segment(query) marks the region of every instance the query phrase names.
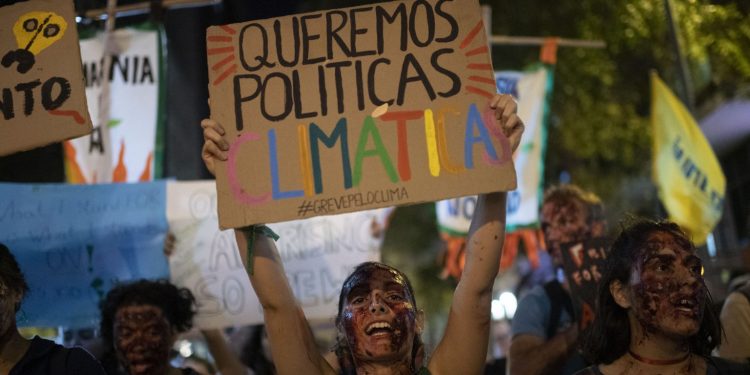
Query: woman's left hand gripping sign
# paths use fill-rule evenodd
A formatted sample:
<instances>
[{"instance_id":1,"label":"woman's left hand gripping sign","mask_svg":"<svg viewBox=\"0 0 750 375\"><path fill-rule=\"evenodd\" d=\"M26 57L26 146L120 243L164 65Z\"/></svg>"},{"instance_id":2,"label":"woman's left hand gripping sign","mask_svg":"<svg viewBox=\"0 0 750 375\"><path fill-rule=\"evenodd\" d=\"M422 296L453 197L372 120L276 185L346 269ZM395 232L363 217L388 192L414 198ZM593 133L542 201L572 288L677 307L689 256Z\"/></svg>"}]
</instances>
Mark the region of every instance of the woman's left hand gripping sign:
<instances>
[{"instance_id":1,"label":"woman's left hand gripping sign","mask_svg":"<svg viewBox=\"0 0 750 375\"><path fill-rule=\"evenodd\" d=\"M35 56L39 54L44 49L62 38L67 27L67 23L64 18L52 12L42 12L36 11L24 14L14 23L13 31L19 48L15 50L9 51L4 55L1 61L2 65L6 68L17 62L17 71L22 74L27 72L32 68L35 63Z\"/></svg>"}]
</instances>

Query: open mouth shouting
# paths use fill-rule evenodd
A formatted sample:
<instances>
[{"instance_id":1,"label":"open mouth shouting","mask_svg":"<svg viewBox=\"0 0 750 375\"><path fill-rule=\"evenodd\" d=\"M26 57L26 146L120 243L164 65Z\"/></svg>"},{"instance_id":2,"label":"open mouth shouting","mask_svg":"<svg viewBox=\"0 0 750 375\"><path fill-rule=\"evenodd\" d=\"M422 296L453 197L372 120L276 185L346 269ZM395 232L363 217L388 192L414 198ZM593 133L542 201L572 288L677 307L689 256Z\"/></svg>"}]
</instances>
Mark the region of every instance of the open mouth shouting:
<instances>
[{"instance_id":1,"label":"open mouth shouting","mask_svg":"<svg viewBox=\"0 0 750 375\"><path fill-rule=\"evenodd\" d=\"M390 335L394 333L394 329L389 322L379 321L378 322L374 322L367 326L365 330L366 335L371 336L377 336Z\"/></svg>"},{"instance_id":2,"label":"open mouth shouting","mask_svg":"<svg viewBox=\"0 0 750 375\"><path fill-rule=\"evenodd\" d=\"M697 318L700 316L701 306L699 299L695 296L687 296L683 295L671 301L673 307L677 314L693 318Z\"/></svg>"}]
</instances>

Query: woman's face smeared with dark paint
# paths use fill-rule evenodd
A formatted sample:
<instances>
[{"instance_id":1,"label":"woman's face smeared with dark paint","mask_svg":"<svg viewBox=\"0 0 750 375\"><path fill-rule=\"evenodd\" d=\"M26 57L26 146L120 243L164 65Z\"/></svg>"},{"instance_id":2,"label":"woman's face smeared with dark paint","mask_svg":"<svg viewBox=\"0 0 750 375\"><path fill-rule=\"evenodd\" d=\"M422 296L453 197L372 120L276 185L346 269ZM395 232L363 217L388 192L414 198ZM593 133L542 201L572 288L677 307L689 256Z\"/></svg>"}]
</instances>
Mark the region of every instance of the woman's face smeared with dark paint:
<instances>
[{"instance_id":1,"label":"woman's face smeared with dark paint","mask_svg":"<svg viewBox=\"0 0 750 375\"><path fill-rule=\"evenodd\" d=\"M647 335L657 333L678 339L685 339L697 333L702 322L707 293L702 274L702 261L696 256L693 245L686 239L667 232L659 231L650 234L645 246L639 250L630 282L633 294L632 310Z\"/></svg>"},{"instance_id":2,"label":"woman's face smeared with dark paint","mask_svg":"<svg viewBox=\"0 0 750 375\"><path fill-rule=\"evenodd\" d=\"M153 375L166 373L169 366L169 351L172 345L173 337L171 326L160 308L152 305L133 305L119 308L115 316L114 325L114 340L119 360L125 367L130 375Z\"/></svg>"},{"instance_id":3,"label":"woman's face smeared with dark paint","mask_svg":"<svg viewBox=\"0 0 750 375\"><path fill-rule=\"evenodd\" d=\"M571 199L561 202L555 201L544 203L542 207L541 220L546 244L555 264L562 265L561 245L564 244L582 240L588 235L589 231L587 220L588 213L584 204L576 199Z\"/></svg>"},{"instance_id":4,"label":"woman's face smeared with dark paint","mask_svg":"<svg viewBox=\"0 0 750 375\"><path fill-rule=\"evenodd\" d=\"M379 268L374 268L357 275L347 283L350 287L342 313L341 322L354 357L359 361L369 361L373 360L399 362L410 360L416 324L416 310L404 279L396 272Z\"/></svg>"}]
</instances>

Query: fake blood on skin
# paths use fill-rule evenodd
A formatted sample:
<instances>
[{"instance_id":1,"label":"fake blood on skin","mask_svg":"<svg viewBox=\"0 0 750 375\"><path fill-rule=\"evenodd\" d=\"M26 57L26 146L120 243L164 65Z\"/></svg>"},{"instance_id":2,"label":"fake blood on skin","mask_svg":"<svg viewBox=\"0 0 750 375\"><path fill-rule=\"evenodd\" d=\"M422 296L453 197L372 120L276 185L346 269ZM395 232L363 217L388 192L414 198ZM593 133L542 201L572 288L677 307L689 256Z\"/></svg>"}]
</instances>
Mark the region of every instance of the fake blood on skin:
<instances>
[{"instance_id":1,"label":"fake blood on skin","mask_svg":"<svg viewBox=\"0 0 750 375\"><path fill-rule=\"evenodd\" d=\"M413 298L409 294L402 277L395 272L381 268L374 268L361 271L352 277L344 287L348 290L347 295L347 305L343 312L343 321L350 348L356 353L362 347L365 352L358 355L375 356L359 339L377 341L380 338L373 338L365 332L368 325L381 320L390 324L392 329L383 339L389 340L388 345L391 353L397 353L402 347L406 345L410 326L414 324L416 314L412 302ZM359 305L351 302L357 297L366 295L370 298L374 298L372 294L371 281L377 278L384 279L386 287L378 297L378 303L390 310L383 313L377 314L370 311L373 301L369 300ZM394 301L388 298L389 293L398 288L398 294L402 298ZM382 314L382 317L376 316Z\"/></svg>"},{"instance_id":2,"label":"fake blood on skin","mask_svg":"<svg viewBox=\"0 0 750 375\"><path fill-rule=\"evenodd\" d=\"M649 240L644 249L639 255L637 260L640 267L640 282L634 285L634 290L640 310L639 321L646 334L652 334L663 330L664 320L669 319L673 322L678 322L687 319L693 320L698 328L701 321L706 297L706 289L703 278L700 274L700 260L693 254L692 247L685 241L681 241L670 234L664 233L656 233L651 235ZM680 308L679 304L682 299L693 303L691 313ZM675 255L661 253L666 248L674 250ZM679 272L691 272L692 279Z\"/></svg>"},{"instance_id":3,"label":"fake blood on skin","mask_svg":"<svg viewBox=\"0 0 750 375\"><path fill-rule=\"evenodd\" d=\"M138 305L136 306L126 306L119 309L115 318L115 341L119 356L126 366L131 375L140 374L154 374L161 373L168 365L170 342L170 326L159 307L147 305Z\"/></svg>"}]
</instances>

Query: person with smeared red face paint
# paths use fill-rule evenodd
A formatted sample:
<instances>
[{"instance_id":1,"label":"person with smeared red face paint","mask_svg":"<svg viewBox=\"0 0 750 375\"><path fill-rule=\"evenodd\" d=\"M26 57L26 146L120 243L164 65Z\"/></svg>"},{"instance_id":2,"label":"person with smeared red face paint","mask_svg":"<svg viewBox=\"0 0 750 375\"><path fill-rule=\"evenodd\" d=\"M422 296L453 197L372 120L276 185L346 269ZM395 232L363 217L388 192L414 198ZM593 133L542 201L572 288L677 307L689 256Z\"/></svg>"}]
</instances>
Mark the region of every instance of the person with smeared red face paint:
<instances>
[{"instance_id":1,"label":"person with smeared red face paint","mask_svg":"<svg viewBox=\"0 0 750 375\"><path fill-rule=\"evenodd\" d=\"M497 272L505 234L505 215L506 193L500 192L479 195L467 243L465 270L455 292L444 336L428 359L420 339L423 323L423 312L418 309L410 283L404 274L394 268L381 263L366 263L357 267L344 283L340 296L337 323L339 337L335 352L329 357L320 354L303 312L293 294L274 243L269 237L276 236L261 225L234 231L239 248L246 249L252 243L252 262L248 262L246 250L240 252L246 265L251 263L250 280L262 306L273 358L279 374L480 374L483 368L489 340L492 288ZM494 110L496 121L508 138L513 151L518 147L524 126L516 114L517 104L510 95L497 95L487 104ZM213 174L217 164L227 162L229 148L222 125L213 120L204 120L201 124L204 130L204 144L202 154L207 169Z\"/></svg>"},{"instance_id":2,"label":"person with smeared red face paint","mask_svg":"<svg viewBox=\"0 0 750 375\"><path fill-rule=\"evenodd\" d=\"M110 290L100 307L101 311L100 331L103 339L108 346L103 362L108 374L149 375L164 375L195 374L193 370L173 368L170 364L170 350L178 335L192 327L192 320L195 313L195 299L188 289L177 287L164 280L155 281L142 280L127 284L120 285Z\"/></svg>"},{"instance_id":3,"label":"person with smeared red face paint","mask_svg":"<svg viewBox=\"0 0 750 375\"><path fill-rule=\"evenodd\" d=\"M512 325L512 337L508 360L508 369L510 374L537 375L544 374L571 375L588 365L576 350L576 342L580 331L574 321L574 314L569 287L566 282L556 277L543 285L535 286L521 298ZM561 274L563 265L562 249L567 245L603 235L606 227L603 204L596 195L570 183L549 188L545 193L540 214L542 229L547 250L552 262L553 275Z\"/></svg>"},{"instance_id":4,"label":"person with smeared red face paint","mask_svg":"<svg viewBox=\"0 0 750 375\"><path fill-rule=\"evenodd\" d=\"M683 374L687 375L720 374L750 374L750 365L735 363L710 356L711 351L721 343L721 325L711 306L712 302L703 278L703 266L694 246L678 225L665 221L638 220L623 230L612 246L599 287L595 319L582 344L585 355L594 365L578 373L579 375L602 374Z\"/></svg>"},{"instance_id":5,"label":"person with smeared red face paint","mask_svg":"<svg viewBox=\"0 0 750 375\"><path fill-rule=\"evenodd\" d=\"M17 329L16 316L21 306L21 302L28 291L28 286L24 276L15 258L4 244L0 244L0 374L5 375L105 375L103 368L87 351L80 347L66 348L51 341L36 337L30 340L23 337Z\"/></svg>"}]
</instances>

